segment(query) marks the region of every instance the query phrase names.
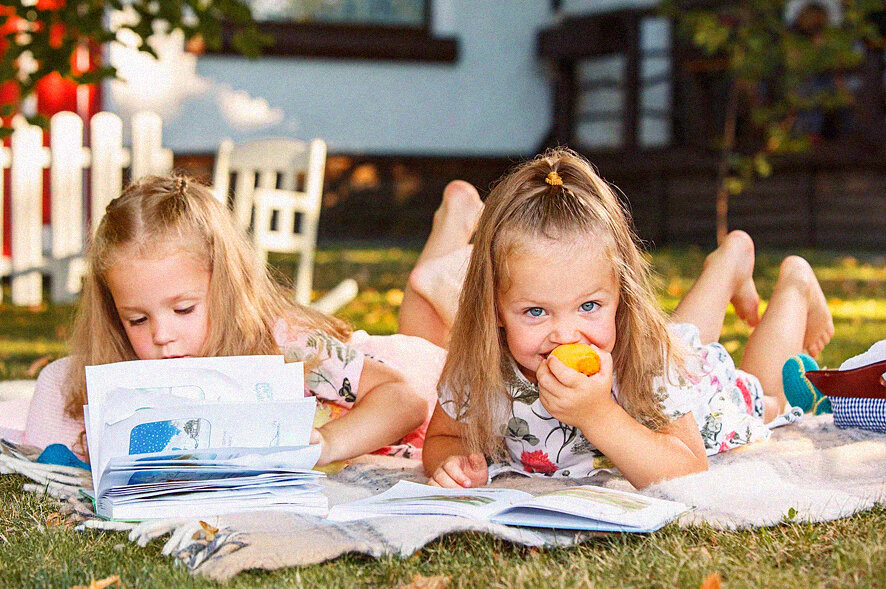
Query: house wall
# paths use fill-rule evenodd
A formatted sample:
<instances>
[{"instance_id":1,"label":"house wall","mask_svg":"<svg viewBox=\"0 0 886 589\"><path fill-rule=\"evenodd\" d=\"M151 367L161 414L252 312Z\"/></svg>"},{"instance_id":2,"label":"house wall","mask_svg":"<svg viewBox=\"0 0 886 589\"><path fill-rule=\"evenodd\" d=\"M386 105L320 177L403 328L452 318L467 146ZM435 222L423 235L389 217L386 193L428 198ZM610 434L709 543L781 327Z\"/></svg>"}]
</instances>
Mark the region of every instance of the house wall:
<instances>
[{"instance_id":1,"label":"house wall","mask_svg":"<svg viewBox=\"0 0 886 589\"><path fill-rule=\"evenodd\" d=\"M208 55L196 59L196 72L202 79L196 90L184 91L177 107L165 116L163 143L178 153L212 153L225 136L238 141L258 136L281 135L303 138L322 137L328 142L330 153L414 154L433 155L476 155L531 154L543 140L550 126L552 107L549 79L535 54L536 32L553 21L549 2L537 0L477 1L471 0L438 0L433 3L433 34L458 39L458 57L454 63L402 62L330 59L267 57L254 61L232 56ZM251 125L232 123L222 110L231 103L256 115ZM112 87L106 94L110 108L125 117L132 105L116 98ZM261 125L261 112L267 115Z\"/></svg>"}]
</instances>

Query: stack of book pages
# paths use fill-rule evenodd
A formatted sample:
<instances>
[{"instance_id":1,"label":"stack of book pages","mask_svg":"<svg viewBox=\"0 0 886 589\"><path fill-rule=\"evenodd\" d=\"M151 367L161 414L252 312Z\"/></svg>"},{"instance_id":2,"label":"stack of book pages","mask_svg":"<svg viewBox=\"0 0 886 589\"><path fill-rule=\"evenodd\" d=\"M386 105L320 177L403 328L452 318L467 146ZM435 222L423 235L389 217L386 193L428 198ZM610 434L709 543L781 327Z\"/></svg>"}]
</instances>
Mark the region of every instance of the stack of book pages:
<instances>
[{"instance_id":1,"label":"stack of book pages","mask_svg":"<svg viewBox=\"0 0 886 589\"><path fill-rule=\"evenodd\" d=\"M285 363L282 356L244 356L133 361L86 367L87 404L84 408L87 441L90 457L96 513L107 518L130 521L174 517L197 517L264 509L282 509L325 517L329 505L318 478L325 475L313 469L320 454L320 445L308 445L317 403L304 395L302 363Z\"/></svg>"}]
</instances>

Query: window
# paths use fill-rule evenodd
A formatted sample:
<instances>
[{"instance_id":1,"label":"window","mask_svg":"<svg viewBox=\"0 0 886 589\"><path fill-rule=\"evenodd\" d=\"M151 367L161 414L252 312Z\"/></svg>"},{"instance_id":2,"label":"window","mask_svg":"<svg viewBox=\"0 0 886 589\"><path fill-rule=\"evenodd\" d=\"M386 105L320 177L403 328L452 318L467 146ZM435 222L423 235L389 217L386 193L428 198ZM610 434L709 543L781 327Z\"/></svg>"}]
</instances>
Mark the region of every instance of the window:
<instances>
[{"instance_id":1,"label":"window","mask_svg":"<svg viewBox=\"0 0 886 589\"><path fill-rule=\"evenodd\" d=\"M428 8L426 0L262 0L253 0L248 2L252 6L253 16L259 21L351 25L367 25L424 28L427 22Z\"/></svg>"},{"instance_id":2,"label":"window","mask_svg":"<svg viewBox=\"0 0 886 589\"><path fill-rule=\"evenodd\" d=\"M539 55L554 61L557 89L551 143L573 143L586 150L628 151L666 147L673 143L673 96L671 34L669 22L652 11L645 10L624 10L567 19L558 26L541 32L538 38Z\"/></svg>"},{"instance_id":3,"label":"window","mask_svg":"<svg viewBox=\"0 0 886 589\"><path fill-rule=\"evenodd\" d=\"M262 31L276 38L276 43L263 51L266 55L352 59L452 62L457 58L457 40L432 36L431 29L431 8L434 0L249 0L253 14ZM230 42L234 31L232 27L225 27L222 53L233 53Z\"/></svg>"}]
</instances>

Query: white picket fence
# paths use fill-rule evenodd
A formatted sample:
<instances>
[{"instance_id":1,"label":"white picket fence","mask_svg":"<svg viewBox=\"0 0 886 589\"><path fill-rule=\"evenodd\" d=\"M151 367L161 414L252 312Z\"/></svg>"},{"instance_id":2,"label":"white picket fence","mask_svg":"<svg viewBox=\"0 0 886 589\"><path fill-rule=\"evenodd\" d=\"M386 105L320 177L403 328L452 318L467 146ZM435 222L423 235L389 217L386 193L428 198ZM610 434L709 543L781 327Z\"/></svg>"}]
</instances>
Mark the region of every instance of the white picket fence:
<instances>
[{"instance_id":1,"label":"white picket fence","mask_svg":"<svg viewBox=\"0 0 886 589\"><path fill-rule=\"evenodd\" d=\"M10 198L11 255L0 254L0 278L10 276L11 304L32 306L42 303L42 276L51 276L51 299L56 302L71 302L80 290L83 268L83 250L89 228L87 220L100 221L108 202L121 193L124 169L129 168L131 180L150 174L166 174L172 167L172 152L162 147L162 121L156 113L140 112L132 118L131 149L122 146L123 128L121 117L109 112L96 113L90 120L90 147L84 147L83 120L74 112L60 112L50 119L50 148L42 145L43 129L16 119L10 147L0 149L0 171L10 168L8 191L4 185L4 175L0 174L0 206L6 198ZM43 172L50 169L51 224L45 228L43 222ZM0 245L4 240L4 206L0 207Z\"/></svg>"}]
</instances>

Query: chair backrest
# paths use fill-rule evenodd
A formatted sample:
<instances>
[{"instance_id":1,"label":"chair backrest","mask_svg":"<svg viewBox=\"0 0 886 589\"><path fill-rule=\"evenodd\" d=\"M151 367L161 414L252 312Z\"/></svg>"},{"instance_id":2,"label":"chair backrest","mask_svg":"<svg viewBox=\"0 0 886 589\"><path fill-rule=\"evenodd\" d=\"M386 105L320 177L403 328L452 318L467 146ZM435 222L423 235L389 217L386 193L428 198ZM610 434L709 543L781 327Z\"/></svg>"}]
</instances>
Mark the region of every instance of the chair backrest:
<instances>
[{"instance_id":1,"label":"chair backrest","mask_svg":"<svg viewBox=\"0 0 886 589\"><path fill-rule=\"evenodd\" d=\"M240 227L251 230L257 254L266 261L268 251L299 254L294 284L296 301L306 305L310 303L317 231L322 201L323 180L325 171L326 143L319 138L307 143L292 139L271 138L251 141L236 145L228 139L221 144L216 160L214 174L214 190L217 197L231 206L235 220Z\"/></svg>"},{"instance_id":2,"label":"chair backrest","mask_svg":"<svg viewBox=\"0 0 886 589\"><path fill-rule=\"evenodd\" d=\"M255 192L255 214L252 234L257 253L264 262L268 252L295 253L299 255L294 281L296 302L305 305L310 304L317 229L320 211L320 202L304 192L258 188Z\"/></svg>"},{"instance_id":3,"label":"chair backrest","mask_svg":"<svg viewBox=\"0 0 886 589\"><path fill-rule=\"evenodd\" d=\"M322 196L323 177L325 172L326 144L322 139L314 139L310 143L288 138L266 138L235 144L230 140L223 140L216 157L213 178L213 186L217 197L226 201L232 209L236 222L245 229L250 227L254 203L255 188L262 188L301 191L319 200Z\"/></svg>"}]
</instances>

